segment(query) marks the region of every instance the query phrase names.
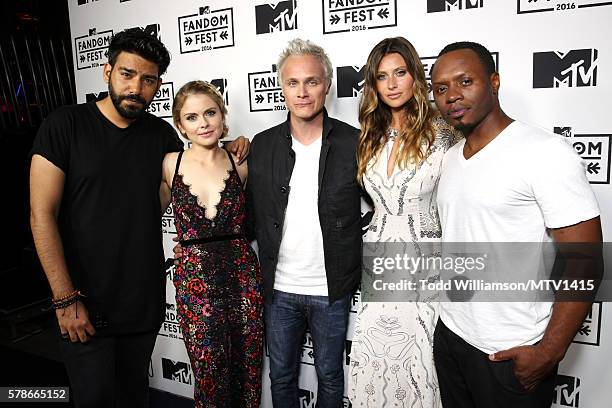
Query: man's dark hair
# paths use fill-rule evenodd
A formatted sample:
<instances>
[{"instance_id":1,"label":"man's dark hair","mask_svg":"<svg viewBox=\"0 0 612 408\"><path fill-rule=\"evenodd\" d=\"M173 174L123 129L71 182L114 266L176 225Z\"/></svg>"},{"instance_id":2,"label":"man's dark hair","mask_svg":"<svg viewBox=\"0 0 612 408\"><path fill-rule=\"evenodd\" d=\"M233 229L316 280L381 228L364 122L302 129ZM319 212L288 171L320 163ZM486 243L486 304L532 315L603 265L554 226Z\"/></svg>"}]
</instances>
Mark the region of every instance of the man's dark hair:
<instances>
[{"instance_id":1,"label":"man's dark hair","mask_svg":"<svg viewBox=\"0 0 612 408\"><path fill-rule=\"evenodd\" d=\"M127 52L136 54L145 59L154 63L158 66L158 75L160 76L164 74L170 62L170 55L167 49L159 39L145 32L139 28L130 28L115 34L111 39L108 50L108 63L113 67L120 52Z\"/></svg>"},{"instance_id":2,"label":"man's dark hair","mask_svg":"<svg viewBox=\"0 0 612 408\"><path fill-rule=\"evenodd\" d=\"M485 69L487 74L490 75L496 72L495 63L491 54L488 49L481 44L473 42L464 41L462 42L458 42L452 43L446 46L442 50L438 55L438 58L443 55L453 51L467 49L474 51L477 55L481 63Z\"/></svg>"}]
</instances>

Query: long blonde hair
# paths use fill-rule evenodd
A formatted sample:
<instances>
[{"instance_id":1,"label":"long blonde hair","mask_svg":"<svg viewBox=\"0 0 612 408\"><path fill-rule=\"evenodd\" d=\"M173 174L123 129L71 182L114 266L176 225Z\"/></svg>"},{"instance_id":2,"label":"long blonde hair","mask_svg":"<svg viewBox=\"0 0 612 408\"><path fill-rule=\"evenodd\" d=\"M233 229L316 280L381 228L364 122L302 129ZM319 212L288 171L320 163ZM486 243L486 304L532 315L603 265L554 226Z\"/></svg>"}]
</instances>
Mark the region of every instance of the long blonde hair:
<instances>
[{"instance_id":1,"label":"long blonde hair","mask_svg":"<svg viewBox=\"0 0 612 408\"><path fill-rule=\"evenodd\" d=\"M391 108L379 99L376 86L376 76L380 62L385 55L395 53L401 55L405 62L409 73L414 78L413 89L414 96L404 105L406 120L399 132L400 146L397 158L396 165L401 168L405 168L408 163L414 161L418 162L422 160L431 146L435 137L433 126L433 119L436 114L428 99L428 88L422 63L413 45L403 37L385 38L373 48L368 57L364 72L364 81L363 94L359 109L359 119L361 130L357 151L357 160L358 164L357 179L361 184L369 162L374 157L379 154L386 140L386 133L392 122Z\"/></svg>"}]
</instances>

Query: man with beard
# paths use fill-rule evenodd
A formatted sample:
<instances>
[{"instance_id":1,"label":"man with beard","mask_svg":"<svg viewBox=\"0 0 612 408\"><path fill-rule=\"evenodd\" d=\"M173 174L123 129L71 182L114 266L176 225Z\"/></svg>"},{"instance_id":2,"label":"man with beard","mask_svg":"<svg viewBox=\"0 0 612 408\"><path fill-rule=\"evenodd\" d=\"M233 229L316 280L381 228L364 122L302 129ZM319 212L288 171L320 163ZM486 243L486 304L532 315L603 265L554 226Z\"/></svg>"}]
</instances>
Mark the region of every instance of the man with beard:
<instances>
[{"instance_id":1,"label":"man with beard","mask_svg":"<svg viewBox=\"0 0 612 408\"><path fill-rule=\"evenodd\" d=\"M598 205L586 176L583 162L570 145L561 137L512 119L501 109L498 96L501 81L490 53L483 45L468 42L450 44L442 50L432 70L432 85L435 102L443 117L452 125L463 132L465 138L449 150L444 158L437 198L444 242L527 243L538 251L532 259L522 252L521 257L535 262L526 264L523 260L512 259L513 274L518 275L543 261L540 250L556 242L564 259L559 265L566 265L572 275L583 272L591 273L591 269L581 270L582 266L593 267L600 257L596 251L602 239ZM434 339L434 355L444 408L499 407L546 407L551 405L557 367L591 306L586 296L569 303L557 293L556 301L493 302L442 302ZM579 243L571 246L572 255L567 250L570 243Z\"/></svg>"},{"instance_id":2,"label":"man with beard","mask_svg":"<svg viewBox=\"0 0 612 408\"><path fill-rule=\"evenodd\" d=\"M161 77L170 63L169 53L160 41L138 29L128 29L112 37L108 51L109 60L103 69L103 78L108 84L109 95L100 101L60 108L44 121L34 143L30 173L31 227L38 254L53 293L53 304L62 338L61 349L72 387L77 407L148 407L148 369L150 358L165 311L165 279L160 216L167 203L160 199L161 165L165 154L182 148L174 128L166 122L146 112L162 82Z\"/></svg>"}]
</instances>

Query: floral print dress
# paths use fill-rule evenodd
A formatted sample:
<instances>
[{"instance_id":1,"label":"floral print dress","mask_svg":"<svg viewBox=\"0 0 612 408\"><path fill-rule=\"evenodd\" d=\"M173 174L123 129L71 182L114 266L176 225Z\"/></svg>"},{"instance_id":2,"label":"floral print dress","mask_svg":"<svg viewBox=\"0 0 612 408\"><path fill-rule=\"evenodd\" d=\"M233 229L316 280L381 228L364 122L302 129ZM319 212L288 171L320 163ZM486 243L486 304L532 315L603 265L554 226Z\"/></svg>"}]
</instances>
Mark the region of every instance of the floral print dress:
<instances>
[{"instance_id":1,"label":"floral print dress","mask_svg":"<svg viewBox=\"0 0 612 408\"><path fill-rule=\"evenodd\" d=\"M183 249L183 255L178 264L174 278L178 316L195 379L194 396L196 407L260 407L261 371L263 344L263 315L262 278L260 268L254 251L244 236L245 208L245 197L241 181L232 158L228 152L232 166L227 175L215 217L208 220L204 207L200 205L179 171L183 152L179 152L171 193L177 233Z\"/></svg>"}]
</instances>

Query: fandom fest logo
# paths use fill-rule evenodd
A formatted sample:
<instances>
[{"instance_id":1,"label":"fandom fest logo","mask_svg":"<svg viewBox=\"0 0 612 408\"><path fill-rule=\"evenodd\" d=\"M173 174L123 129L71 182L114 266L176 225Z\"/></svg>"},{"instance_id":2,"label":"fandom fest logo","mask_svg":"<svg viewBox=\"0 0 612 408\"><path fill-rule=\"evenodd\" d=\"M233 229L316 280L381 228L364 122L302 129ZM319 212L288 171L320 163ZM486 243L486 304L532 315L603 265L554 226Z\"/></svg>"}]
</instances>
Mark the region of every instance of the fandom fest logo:
<instances>
[{"instance_id":1,"label":"fandom fest logo","mask_svg":"<svg viewBox=\"0 0 612 408\"><path fill-rule=\"evenodd\" d=\"M228 8L213 10L208 6L198 8L198 13L184 16L178 18L180 50L181 54L204 51L208 51L216 49L234 46L234 33L233 8Z\"/></svg>"},{"instance_id":2,"label":"fandom fest logo","mask_svg":"<svg viewBox=\"0 0 612 408\"><path fill-rule=\"evenodd\" d=\"M315 357L313 343L311 335L309 331L306 331L303 340L301 351L301 358L300 363L307 365L314 366Z\"/></svg>"},{"instance_id":3,"label":"fandom fest logo","mask_svg":"<svg viewBox=\"0 0 612 408\"><path fill-rule=\"evenodd\" d=\"M162 216L162 232L165 234L171 234L175 235L177 234L174 221L174 217L173 208L170 204Z\"/></svg>"},{"instance_id":4,"label":"fandom fest logo","mask_svg":"<svg viewBox=\"0 0 612 408\"><path fill-rule=\"evenodd\" d=\"M77 66L77 70L87 69L101 66L108 61L108 48L111 38L113 35L113 30L107 30L98 32L96 28L90 28L87 35L74 38L74 47Z\"/></svg>"},{"instance_id":5,"label":"fandom fest logo","mask_svg":"<svg viewBox=\"0 0 612 408\"><path fill-rule=\"evenodd\" d=\"M579 49L566 52L551 51L543 52L537 52L533 54L533 88L585 87L586 86L597 86L597 62L598 53L597 49Z\"/></svg>"},{"instance_id":6,"label":"fandom fest logo","mask_svg":"<svg viewBox=\"0 0 612 408\"><path fill-rule=\"evenodd\" d=\"M484 0L427 0L427 13L450 11L471 9L482 8Z\"/></svg>"},{"instance_id":7,"label":"fandom fest logo","mask_svg":"<svg viewBox=\"0 0 612 408\"><path fill-rule=\"evenodd\" d=\"M364 84L364 66L360 67L354 66L342 66L337 68L337 90L338 98L356 97L361 95Z\"/></svg>"},{"instance_id":8,"label":"fandom fest logo","mask_svg":"<svg viewBox=\"0 0 612 408\"><path fill-rule=\"evenodd\" d=\"M178 320L176 304L166 302L166 306L165 317L164 321L158 335L169 338L182 339L182 333L180 329L180 324Z\"/></svg>"},{"instance_id":9,"label":"fandom fest logo","mask_svg":"<svg viewBox=\"0 0 612 408\"><path fill-rule=\"evenodd\" d=\"M355 31L359 31L378 28L397 26L397 0L322 0L323 6L323 33L328 34Z\"/></svg>"},{"instance_id":10,"label":"fandom fest logo","mask_svg":"<svg viewBox=\"0 0 612 408\"><path fill-rule=\"evenodd\" d=\"M431 78L431 72L437 57L421 57L421 62L423 66L426 78L428 84L429 96L430 101L433 101L433 96L431 93L432 89ZM491 55L494 61L495 66L495 70L499 72L499 52L491 52Z\"/></svg>"},{"instance_id":11,"label":"fandom fest logo","mask_svg":"<svg viewBox=\"0 0 612 408\"><path fill-rule=\"evenodd\" d=\"M585 8L589 8L603 6L610 6L612 3L608 0L543 0L518 0L517 5L518 5L517 14L523 14L541 12L567 11Z\"/></svg>"},{"instance_id":12,"label":"fandom fest logo","mask_svg":"<svg viewBox=\"0 0 612 408\"><path fill-rule=\"evenodd\" d=\"M163 378L174 381L182 383L188 385L192 385L192 376L191 367L188 362L174 361L166 358L162 358L162 374Z\"/></svg>"},{"instance_id":13,"label":"fandom fest logo","mask_svg":"<svg viewBox=\"0 0 612 408\"><path fill-rule=\"evenodd\" d=\"M594 302L591 307L591 309L582 324L574 338L573 342L586 345L599 346L600 344L600 338L602 307L602 302Z\"/></svg>"},{"instance_id":14,"label":"fandom fest logo","mask_svg":"<svg viewBox=\"0 0 612 408\"><path fill-rule=\"evenodd\" d=\"M297 29L297 0L286 0L284 1L266 1L261 4L255 6L256 24L256 34L263 34L281 31L287 31Z\"/></svg>"},{"instance_id":15,"label":"fandom fest logo","mask_svg":"<svg viewBox=\"0 0 612 408\"><path fill-rule=\"evenodd\" d=\"M146 111L158 117L163 118L172 118L172 104L174 96L173 82L166 82L162 83L159 89L156 93L151 103Z\"/></svg>"},{"instance_id":16,"label":"fandom fest logo","mask_svg":"<svg viewBox=\"0 0 612 408\"><path fill-rule=\"evenodd\" d=\"M278 77L277 69L276 65L272 65L271 71L263 71L248 73L250 112L272 111L286 110L285 100Z\"/></svg>"},{"instance_id":17,"label":"fandom fest logo","mask_svg":"<svg viewBox=\"0 0 612 408\"><path fill-rule=\"evenodd\" d=\"M560 407L568 407L579 408L580 386L580 379L581 378L558 374L557 377L557 383L554 391L553 406Z\"/></svg>"},{"instance_id":18,"label":"fandom fest logo","mask_svg":"<svg viewBox=\"0 0 612 408\"><path fill-rule=\"evenodd\" d=\"M165 317L158 335L169 338L182 339L182 333L180 329L180 325L177 313L177 307L173 299L168 300L168 298L174 296L167 294L165 308ZM164 266L166 277L166 286L173 287L175 269L174 260L173 258L167 258L165 261Z\"/></svg>"},{"instance_id":19,"label":"fandom fest logo","mask_svg":"<svg viewBox=\"0 0 612 408\"><path fill-rule=\"evenodd\" d=\"M610 184L610 152L612 144L612 134L580 134L574 133L571 127L554 127L554 132L566 137L568 141L585 162L587 177L591 184Z\"/></svg>"}]
</instances>

